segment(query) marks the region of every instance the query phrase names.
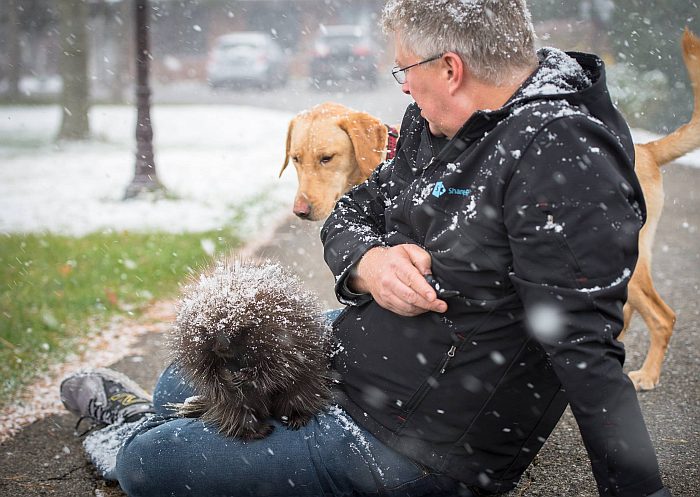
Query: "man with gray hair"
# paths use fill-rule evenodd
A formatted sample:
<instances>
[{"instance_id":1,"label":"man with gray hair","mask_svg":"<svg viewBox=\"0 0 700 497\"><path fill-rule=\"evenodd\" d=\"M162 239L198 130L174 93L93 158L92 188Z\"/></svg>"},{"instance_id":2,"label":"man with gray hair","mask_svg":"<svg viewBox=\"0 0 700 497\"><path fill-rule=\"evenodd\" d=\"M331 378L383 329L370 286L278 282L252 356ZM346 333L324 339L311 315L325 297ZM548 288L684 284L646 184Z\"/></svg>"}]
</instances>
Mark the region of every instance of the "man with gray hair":
<instances>
[{"instance_id":1,"label":"man with gray hair","mask_svg":"<svg viewBox=\"0 0 700 497\"><path fill-rule=\"evenodd\" d=\"M463 482L474 494L497 493L513 488L569 404L579 425L601 496L667 496L632 383L623 372L624 348L616 338L621 331L626 290L637 256L637 237L645 216L643 195L634 173L633 143L627 125L608 98L602 60L587 54L569 54L553 49L534 50L535 37L525 0L389 0L382 15L385 30L394 36L396 51L395 79L414 100L404 116L395 160L379 167L368 180L341 199L321 231L328 264L336 276L338 298L349 306L334 324L343 347L334 364L343 377L341 406L381 441L429 468Z\"/></svg>"},{"instance_id":2,"label":"man with gray hair","mask_svg":"<svg viewBox=\"0 0 700 497\"><path fill-rule=\"evenodd\" d=\"M333 361L340 378L334 406L323 410L297 432L273 420L274 432L262 440L244 441L225 437L201 420L176 418L169 407L195 394L175 364L160 377L152 403L131 380L103 370L75 374L63 383L64 404L77 415L110 425L88 436L86 450L106 478L116 479L130 497L251 495L304 497L357 495L470 497L503 493L514 488L570 403L580 428L601 496L668 497L632 384L622 371L624 348L618 341L627 284L637 258L637 236L646 216L643 197L633 169L633 146L627 125L612 104L606 90L603 63L595 56L544 49L536 53L530 15L524 0L388 0L382 22L396 44L395 79L414 100L405 113L395 159L379 166L370 178L341 198L321 231L327 262L336 277L336 293L347 308L331 315L338 346Z\"/></svg>"}]
</instances>

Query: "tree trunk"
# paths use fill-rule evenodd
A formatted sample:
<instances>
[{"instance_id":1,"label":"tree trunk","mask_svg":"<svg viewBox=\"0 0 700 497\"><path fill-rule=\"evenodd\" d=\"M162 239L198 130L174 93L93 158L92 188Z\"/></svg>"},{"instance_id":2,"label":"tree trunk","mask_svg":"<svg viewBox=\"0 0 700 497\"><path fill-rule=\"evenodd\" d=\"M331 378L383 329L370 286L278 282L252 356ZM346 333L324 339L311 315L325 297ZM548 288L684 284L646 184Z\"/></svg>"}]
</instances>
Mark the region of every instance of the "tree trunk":
<instances>
[{"instance_id":1,"label":"tree trunk","mask_svg":"<svg viewBox=\"0 0 700 497\"><path fill-rule=\"evenodd\" d=\"M19 88L19 83L21 75L21 51L19 21L17 0L8 0L8 27L6 43L7 43L9 68L8 81L9 82L7 95L9 99L14 100L18 98L20 93Z\"/></svg>"},{"instance_id":2,"label":"tree trunk","mask_svg":"<svg viewBox=\"0 0 700 497\"><path fill-rule=\"evenodd\" d=\"M79 140L88 138L90 134L88 114L90 105L89 99L87 23L88 19L87 0L58 0L60 23L61 49L62 51L60 69L63 85L61 103L63 111L63 117L61 126L57 139L62 140Z\"/></svg>"},{"instance_id":3,"label":"tree trunk","mask_svg":"<svg viewBox=\"0 0 700 497\"><path fill-rule=\"evenodd\" d=\"M110 22L117 26L113 31L114 41L117 47L117 51L113 56L113 66L114 76L110 83L110 97L113 102L118 103L126 103L127 90L132 79L132 72L130 69L130 61L129 54L133 52L132 48L134 44L132 7L131 2L123 1L110 9L111 17Z\"/></svg>"}]
</instances>

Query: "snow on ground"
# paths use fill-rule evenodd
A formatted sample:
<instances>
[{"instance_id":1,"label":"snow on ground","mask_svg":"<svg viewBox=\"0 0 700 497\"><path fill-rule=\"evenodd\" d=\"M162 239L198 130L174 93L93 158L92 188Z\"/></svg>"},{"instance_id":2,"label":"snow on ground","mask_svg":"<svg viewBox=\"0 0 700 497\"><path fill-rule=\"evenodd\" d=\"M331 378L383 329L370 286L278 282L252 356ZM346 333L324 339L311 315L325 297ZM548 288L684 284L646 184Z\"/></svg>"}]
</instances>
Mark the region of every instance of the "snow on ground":
<instances>
[{"instance_id":1,"label":"snow on ground","mask_svg":"<svg viewBox=\"0 0 700 497\"><path fill-rule=\"evenodd\" d=\"M168 197L158 201L144 200L122 201L123 193L134 175L135 129L136 112L132 106L94 106L89 114L95 141L54 145L53 140L59 128L61 108L54 106L39 107L0 107L0 233L47 231L77 236L106 229L139 231L160 230L169 232L202 231L223 227L242 208L251 222L246 225L251 238L265 231L282 215L291 211L296 184L294 170L286 171L280 180L278 176L284 158L286 133L291 113L238 106L155 106L152 110L156 170L159 178L169 191Z\"/></svg>"}]
</instances>

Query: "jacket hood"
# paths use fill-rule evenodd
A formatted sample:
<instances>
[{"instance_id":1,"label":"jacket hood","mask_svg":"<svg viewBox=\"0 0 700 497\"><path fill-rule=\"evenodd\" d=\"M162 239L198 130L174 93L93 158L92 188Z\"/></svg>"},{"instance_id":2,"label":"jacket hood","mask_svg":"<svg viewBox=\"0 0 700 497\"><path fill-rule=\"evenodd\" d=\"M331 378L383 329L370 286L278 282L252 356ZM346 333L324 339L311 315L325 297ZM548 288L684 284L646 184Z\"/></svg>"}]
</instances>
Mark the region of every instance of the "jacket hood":
<instances>
[{"instance_id":1,"label":"jacket hood","mask_svg":"<svg viewBox=\"0 0 700 497\"><path fill-rule=\"evenodd\" d=\"M518 107L537 100L565 100L570 104L582 108L592 116L602 122L618 136L629 157L634 158L634 149L627 124L612 102L607 86L604 61L592 54L576 52L564 52L555 48L543 48L537 52L540 62L538 68L523 84L503 108Z\"/></svg>"},{"instance_id":2,"label":"jacket hood","mask_svg":"<svg viewBox=\"0 0 700 497\"><path fill-rule=\"evenodd\" d=\"M600 78L600 71L595 71L596 67L591 67L587 70L573 57L563 51L553 48L544 48L537 53L540 61L538 69L529 77L511 98L510 102L526 101L538 97L554 97L558 95L565 95L579 92L589 87Z\"/></svg>"},{"instance_id":3,"label":"jacket hood","mask_svg":"<svg viewBox=\"0 0 700 497\"><path fill-rule=\"evenodd\" d=\"M481 138L509 115L516 114L532 105L537 105L543 102L563 102L581 110L602 123L617 137L631 162L634 163L634 146L627 123L613 104L607 88L604 63L600 58L592 54L573 52L566 52L553 48L544 48L538 51L539 66L504 105L498 109L477 111L468 119L457 134L462 141L470 142ZM438 155L440 159L449 161L450 157L460 150L447 144ZM556 112L565 112L564 108Z\"/></svg>"}]
</instances>

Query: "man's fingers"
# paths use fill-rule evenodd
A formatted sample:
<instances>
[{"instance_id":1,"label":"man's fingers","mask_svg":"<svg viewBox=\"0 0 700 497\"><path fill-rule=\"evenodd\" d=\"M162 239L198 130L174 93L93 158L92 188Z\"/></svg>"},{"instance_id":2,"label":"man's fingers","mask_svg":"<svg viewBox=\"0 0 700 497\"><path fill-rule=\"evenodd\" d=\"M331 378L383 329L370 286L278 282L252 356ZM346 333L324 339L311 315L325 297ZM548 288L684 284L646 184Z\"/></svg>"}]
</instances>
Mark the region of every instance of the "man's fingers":
<instances>
[{"instance_id":1,"label":"man's fingers","mask_svg":"<svg viewBox=\"0 0 700 497\"><path fill-rule=\"evenodd\" d=\"M422 275L429 273L431 269L431 264L432 262L430 254L420 246L411 244L401 245L401 246L405 251L409 258L412 264L418 271Z\"/></svg>"},{"instance_id":2,"label":"man's fingers","mask_svg":"<svg viewBox=\"0 0 700 497\"><path fill-rule=\"evenodd\" d=\"M404 316L415 316L429 311L427 309L416 305L410 302L411 299L397 294L391 293L382 306L397 314Z\"/></svg>"},{"instance_id":3,"label":"man's fingers","mask_svg":"<svg viewBox=\"0 0 700 497\"><path fill-rule=\"evenodd\" d=\"M413 266L406 266L404 270L397 274L399 281L416 293L423 297L425 299L429 301L435 300L436 294L434 290L427 282L423 274Z\"/></svg>"},{"instance_id":4,"label":"man's fingers","mask_svg":"<svg viewBox=\"0 0 700 497\"><path fill-rule=\"evenodd\" d=\"M447 304L443 301L437 300L430 304L432 308L421 307L409 304L399 299L396 299L389 302L380 303L381 306L397 314L410 317L419 315L431 311L441 313L445 312L447 309Z\"/></svg>"},{"instance_id":5,"label":"man's fingers","mask_svg":"<svg viewBox=\"0 0 700 497\"><path fill-rule=\"evenodd\" d=\"M429 311L443 312L447 309L447 305L443 300L438 300L433 289L425 280L422 276L411 280L418 288L405 284L398 280L395 287L392 290L392 294L398 297L398 301L407 304L405 311L420 313L416 310L423 312ZM429 291L431 295L425 296ZM393 304L399 306L400 304Z\"/></svg>"},{"instance_id":6,"label":"man's fingers","mask_svg":"<svg viewBox=\"0 0 700 497\"><path fill-rule=\"evenodd\" d=\"M410 286L431 302L437 298L436 293L431 285L425 279L425 275L431 273L432 260L430 254L422 248L416 245L402 245L403 248L411 263L410 270L406 277Z\"/></svg>"}]
</instances>

